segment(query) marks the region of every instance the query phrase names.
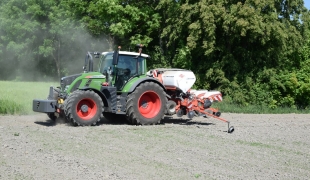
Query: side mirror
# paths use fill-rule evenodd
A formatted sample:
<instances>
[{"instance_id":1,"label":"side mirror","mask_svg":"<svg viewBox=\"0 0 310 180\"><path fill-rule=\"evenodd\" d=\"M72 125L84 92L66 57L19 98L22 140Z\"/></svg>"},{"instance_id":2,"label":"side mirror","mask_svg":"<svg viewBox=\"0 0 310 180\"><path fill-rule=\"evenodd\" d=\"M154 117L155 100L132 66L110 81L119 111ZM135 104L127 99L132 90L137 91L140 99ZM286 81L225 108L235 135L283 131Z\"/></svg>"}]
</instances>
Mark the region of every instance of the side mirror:
<instances>
[{"instance_id":1,"label":"side mirror","mask_svg":"<svg viewBox=\"0 0 310 180\"><path fill-rule=\"evenodd\" d=\"M119 56L119 50L122 48L119 46L117 51L114 51L113 56L113 60L112 65L117 65L118 64Z\"/></svg>"},{"instance_id":2,"label":"side mirror","mask_svg":"<svg viewBox=\"0 0 310 180\"><path fill-rule=\"evenodd\" d=\"M113 56L113 60L112 65L117 65L118 63L119 55L118 51L114 51Z\"/></svg>"}]
</instances>

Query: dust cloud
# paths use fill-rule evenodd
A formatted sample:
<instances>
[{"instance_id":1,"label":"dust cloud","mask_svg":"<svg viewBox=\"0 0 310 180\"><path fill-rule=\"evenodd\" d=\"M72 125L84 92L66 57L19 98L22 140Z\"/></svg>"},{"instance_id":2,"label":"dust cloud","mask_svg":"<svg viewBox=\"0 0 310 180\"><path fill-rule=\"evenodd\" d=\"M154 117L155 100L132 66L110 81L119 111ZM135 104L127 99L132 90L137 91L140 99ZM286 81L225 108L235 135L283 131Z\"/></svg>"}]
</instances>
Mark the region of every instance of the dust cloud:
<instances>
[{"instance_id":1,"label":"dust cloud","mask_svg":"<svg viewBox=\"0 0 310 180\"><path fill-rule=\"evenodd\" d=\"M45 30L40 29L32 32L26 32L22 40L15 37L7 41L0 41L0 80L19 81L59 81L59 78L65 76L73 74L81 73L87 51L91 51L92 52L97 51L99 52L108 51L110 46L105 35L94 37L84 29L72 26L68 26L65 30L62 29L55 33L45 32L49 30ZM10 37L10 32L6 31L0 27L0 37ZM94 65L94 70L98 69ZM58 73L58 67L60 70Z\"/></svg>"}]
</instances>

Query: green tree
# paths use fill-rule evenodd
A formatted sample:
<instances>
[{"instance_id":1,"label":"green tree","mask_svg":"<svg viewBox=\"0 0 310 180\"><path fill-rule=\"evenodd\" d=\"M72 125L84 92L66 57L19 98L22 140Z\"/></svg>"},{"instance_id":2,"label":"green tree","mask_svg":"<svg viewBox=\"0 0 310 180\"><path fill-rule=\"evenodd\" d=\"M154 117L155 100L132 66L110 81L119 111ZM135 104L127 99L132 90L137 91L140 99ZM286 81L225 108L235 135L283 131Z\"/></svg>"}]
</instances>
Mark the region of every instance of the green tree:
<instances>
[{"instance_id":1,"label":"green tree","mask_svg":"<svg viewBox=\"0 0 310 180\"><path fill-rule=\"evenodd\" d=\"M43 75L50 75L55 69L59 69L57 66L57 61L55 61L57 68L53 68L52 63L46 58L48 49L53 49L53 46L46 47L44 53L40 47L40 46L44 46L48 40L47 38L50 36L49 31L52 25L49 20L49 16L51 14L51 9L55 8L57 1L51 0L47 1L33 0L20 1L22 0L9 0L1 5L1 21L1 38L5 47L3 56L5 67L3 72L9 71L11 78L23 79L27 80L36 78L41 73L33 73L35 72L48 72ZM39 66L40 70L36 71ZM41 54L45 55L42 58Z\"/></svg>"},{"instance_id":2,"label":"green tree","mask_svg":"<svg viewBox=\"0 0 310 180\"><path fill-rule=\"evenodd\" d=\"M19 77L25 79L33 79L40 76L60 76L81 70L77 63L83 63L82 59L85 51L90 50L100 51L113 50L116 46L121 45L123 50L134 50L134 45L142 43L148 47L144 50L154 58L149 63L150 67L174 67L190 69L196 74L197 80L194 88L215 89L220 89L229 101L239 104L256 104L267 105L272 108L279 106L307 107L310 102L304 100L309 94L309 26L310 20L309 11L305 8L302 0L186 0L145 0L139 1L125 0L68 0L64 1L56 0L2 0L0 6L0 79L15 79ZM29 77L23 76L23 72L34 72L37 68L39 73L28 73Z\"/></svg>"},{"instance_id":3,"label":"green tree","mask_svg":"<svg viewBox=\"0 0 310 180\"><path fill-rule=\"evenodd\" d=\"M66 1L54 0L7 0L1 4L0 18L1 20L0 25L2 52L0 60L2 79L11 79L34 80L43 77L57 77L58 80L60 76L77 71L76 64L76 59L80 62L79 71L81 71L85 52L98 44L71 15L72 15Z\"/></svg>"},{"instance_id":4,"label":"green tree","mask_svg":"<svg viewBox=\"0 0 310 180\"><path fill-rule=\"evenodd\" d=\"M123 1L119 0L79 1L69 0L69 5L74 14L87 28L92 34L105 40L109 46L110 51L115 48L113 47L121 44L125 49L132 48L136 44L141 44L148 45L153 40L153 36L158 32L160 16L155 12L156 1L145 0L143 1Z\"/></svg>"},{"instance_id":5,"label":"green tree","mask_svg":"<svg viewBox=\"0 0 310 180\"><path fill-rule=\"evenodd\" d=\"M266 72L275 72L274 75L278 75L275 70L288 70L300 66L301 60L298 56L298 50L303 47L305 41L308 37L305 31L309 26L309 13L303 5L303 1L299 0L284 1L264 0L246 0L242 1L206 0L196 1L198 0L176 1L162 0L158 8L163 11L170 6L170 10L166 19L167 26L163 29L162 38L167 39L167 49L175 48L181 53L173 59L176 65L184 67L186 66L194 71L198 78L197 87L211 89L217 88L223 91L224 94L233 97L233 101L241 104L252 103L259 103L259 99L255 98L251 98L250 94L259 97L267 97L271 95L267 100L272 102L273 95L261 88L271 83L269 78L265 79ZM251 82L254 86L248 86L247 82ZM254 91L259 91L255 95ZM282 93L281 97L286 96Z\"/></svg>"},{"instance_id":6,"label":"green tree","mask_svg":"<svg viewBox=\"0 0 310 180\"><path fill-rule=\"evenodd\" d=\"M1 39L3 46L2 50L1 65L1 78L5 77L8 78L15 78L13 74L17 73L20 68L26 69L24 70L28 71L33 63L33 52L35 49L28 47L33 47L33 44L36 43L36 38L33 34L33 32L36 32L39 27L39 23L32 21L26 20L27 14L25 11L27 7L27 2L20 3L20 1L14 0L2 2L0 9L0 14ZM31 60L27 62L23 61L26 58L31 58ZM29 66L26 65L29 64Z\"/></svg>"}]
</instances>

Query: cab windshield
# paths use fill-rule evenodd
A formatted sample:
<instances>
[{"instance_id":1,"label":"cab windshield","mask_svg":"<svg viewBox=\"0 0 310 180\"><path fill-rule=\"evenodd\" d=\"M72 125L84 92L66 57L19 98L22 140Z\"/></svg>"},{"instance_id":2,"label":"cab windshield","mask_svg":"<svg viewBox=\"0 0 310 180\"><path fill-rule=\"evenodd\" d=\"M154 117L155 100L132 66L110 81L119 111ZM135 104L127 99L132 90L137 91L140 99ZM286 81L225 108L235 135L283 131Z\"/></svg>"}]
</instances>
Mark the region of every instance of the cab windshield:
<instances>
[{"instance_id":1,"label":"cab windshield","mask_svg":"<svg viewBox=\"0 0 310 180\"><path fill-rule=\"evenodd\" d=\"M101 57L100 61L99 72L103 74L107 72L106 71L109 69L110 66L111 70L113 66L112 63L113 59L113 55L114 54L111 53L107 54Z\"/></svg>"},{"instance_id":2,"label":"cab windshield","mask_svg":"<svg viewBox=\"0 0 310 180\"><path fill-rule=\"evenodd\" d=\"M112 65L113 59L113 53L109 53L101 57L101 60L100 61L99 72L103 74L105 74L108 69L110 68L112 71L112 73L115 69L116 68L121 70L125 70L126 69L130 71L131 72L127 72L131 75L130 76L136 75L140 75L145 73L145 70L144 65L145 67L144 60L146 58L142 57L137 58L134 56L128 55L124 55L120 54L119 57L118 65L114 66Z\"/></svg>"},{"instance_id":3,"label":"cab windshield","mask_svg":"<svg viewBox=\"0 0 310 180\"><path fill-rule=\"evenodd\" d=\"M143 57L137 57L133 55L129 55L119 54L118 64L116 65L112 65L113 59L113 53L108 53L101 58L99 72L105 75L108 73L112 74L110 75L108 79L109 84L110 83L118 89L116 90L121 90L125 86L128 81L134 77L144 74L145 74L145 58Z\"/></svg>"}]
</instances>

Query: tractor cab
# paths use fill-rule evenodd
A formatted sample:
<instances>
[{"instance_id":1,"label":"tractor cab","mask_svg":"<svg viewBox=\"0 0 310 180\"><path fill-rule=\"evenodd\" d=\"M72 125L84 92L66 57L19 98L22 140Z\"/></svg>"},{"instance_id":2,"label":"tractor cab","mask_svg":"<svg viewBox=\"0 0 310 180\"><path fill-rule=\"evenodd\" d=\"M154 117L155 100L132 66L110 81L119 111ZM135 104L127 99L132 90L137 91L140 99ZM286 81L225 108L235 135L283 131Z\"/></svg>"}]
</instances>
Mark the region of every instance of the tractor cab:
<instances>
[{"instance_id":1,"label":"tractor cab","mask_svg":"<svg viewBox=\"0 0 310 180\"><path fill-rule=\"evenodd\" d=\"M132 52L122 51L118 51L116 52L101 53L103 55L100 60L99 71L99 72L106 76L106 81L109 86L113 86L117 88L117 91L121 91L126 83L128 82L135 77L139 77L140 75L144 75L146 72L146 60L149 56L145 54Z\"/></svg>"}]
</instances>

